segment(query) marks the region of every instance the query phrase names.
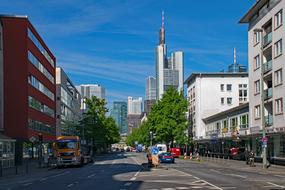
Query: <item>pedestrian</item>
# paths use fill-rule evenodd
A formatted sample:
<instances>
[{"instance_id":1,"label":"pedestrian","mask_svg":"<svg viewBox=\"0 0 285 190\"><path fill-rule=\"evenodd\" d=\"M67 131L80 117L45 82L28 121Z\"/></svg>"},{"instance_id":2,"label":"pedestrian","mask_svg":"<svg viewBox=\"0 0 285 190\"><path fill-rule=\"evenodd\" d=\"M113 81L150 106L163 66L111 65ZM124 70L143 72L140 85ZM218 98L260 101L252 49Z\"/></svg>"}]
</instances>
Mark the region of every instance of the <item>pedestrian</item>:
<instances>
[{"instance_id":1,"label":"pedestrian","mask_svg":"<svg viewBox=\"0 0 285 190\"><path fill-rule=\"evenodd\" d=\"M247 148L245 150L245 155L246 165L250 164L249 163L249 152Z\"/></svg>"},{"instance_id":2,"label":"pedestrian","mask_svg":"<svg viewBox=\"0 0 285 190\"><path fill-rule=\"evenodd\" d=\"M249 163L250 167L254 167L255 166L254 163L254 154L252 150L249 152Z\"/></svg>"}]
</instances>

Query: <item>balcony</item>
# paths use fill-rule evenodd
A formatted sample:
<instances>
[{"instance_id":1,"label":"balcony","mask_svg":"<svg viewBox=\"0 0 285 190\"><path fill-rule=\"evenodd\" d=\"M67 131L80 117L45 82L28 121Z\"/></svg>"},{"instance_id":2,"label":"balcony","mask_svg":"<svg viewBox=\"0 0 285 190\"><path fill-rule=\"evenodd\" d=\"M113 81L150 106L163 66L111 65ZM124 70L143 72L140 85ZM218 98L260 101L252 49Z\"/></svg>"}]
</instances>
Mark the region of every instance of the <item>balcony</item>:
<instances>
[{"instance_id":1,"label":"balcony","mask_svg":"<svg viewBox=\"0 0 285 190\"><path fill-rule=\"evenodd\" d=\"M264 47L271 43L272 41L272 32L268 32L270 33L267 33L264 37L263 45Z\"/></svg>"},{"instance_id":2,"label":"balcony","mask_svg":"<svg viewBox=\"0 0 285 190\"><path fill-rule=\"evenodd\" d=\"M269 89L264 90L264 100L268 100L268 99L272 98L272 88L267 88Z\"/></svg>"},{"instance_id":3,"label":"balcony","mask_svg":"<svg viewBox=\"0 0 285 190\"><path fill-rule=\"evenodd\" d=\"M270 71L271 69L272 71L272 60L269 61L265 63L264 62L263 68L263 72L266 73Z\"/></svg>"},{"instance_id":4,"label":"balcony","mask_svg":"<svg viewBox=\"0 0 285 190\"><path fill-rule=\"evenodd\" d=\"M272 126L273 124L273 116L269 114L270 115L265 116L265 126L268 127Z\"/></svg>"}]
</instances>

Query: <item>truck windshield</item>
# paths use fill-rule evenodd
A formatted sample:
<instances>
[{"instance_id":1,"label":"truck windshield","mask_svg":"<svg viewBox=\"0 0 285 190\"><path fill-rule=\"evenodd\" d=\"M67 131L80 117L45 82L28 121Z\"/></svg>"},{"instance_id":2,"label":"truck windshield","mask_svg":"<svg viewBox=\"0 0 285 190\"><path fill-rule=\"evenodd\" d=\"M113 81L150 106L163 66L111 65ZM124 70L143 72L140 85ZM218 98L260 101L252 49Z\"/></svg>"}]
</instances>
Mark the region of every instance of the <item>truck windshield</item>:
<instances>
[{"instance_id":1,"label":"truck windshield","mask_svg":"<svg viewBox=\"0 0 285 190\"><path fill-rule=\"evenodd\" d=\"M69 140L61 140L63 141L58 141L57 144L58 149L75 149L77 144L77 141Z\"/></svg>"}]
</instances>

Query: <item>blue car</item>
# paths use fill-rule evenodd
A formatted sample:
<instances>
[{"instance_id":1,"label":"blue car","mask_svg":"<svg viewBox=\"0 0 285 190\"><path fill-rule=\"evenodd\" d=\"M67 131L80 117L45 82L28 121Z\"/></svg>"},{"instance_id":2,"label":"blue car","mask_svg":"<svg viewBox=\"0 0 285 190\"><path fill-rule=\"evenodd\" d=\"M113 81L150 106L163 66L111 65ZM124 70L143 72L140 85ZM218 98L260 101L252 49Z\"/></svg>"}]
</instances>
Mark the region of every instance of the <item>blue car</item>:
<instances>
[{"instance_id":1,"label":"blue car","mask_svg":"<svg viewBox=\"0 0 285 190\"><path fill-rule=\"evenodd\" d=\"M171 153L160 153L162 154L158 154L160 155L158 156L161 163L174 163L175 161L175 159Z\"/></svg>"}]
</instances>

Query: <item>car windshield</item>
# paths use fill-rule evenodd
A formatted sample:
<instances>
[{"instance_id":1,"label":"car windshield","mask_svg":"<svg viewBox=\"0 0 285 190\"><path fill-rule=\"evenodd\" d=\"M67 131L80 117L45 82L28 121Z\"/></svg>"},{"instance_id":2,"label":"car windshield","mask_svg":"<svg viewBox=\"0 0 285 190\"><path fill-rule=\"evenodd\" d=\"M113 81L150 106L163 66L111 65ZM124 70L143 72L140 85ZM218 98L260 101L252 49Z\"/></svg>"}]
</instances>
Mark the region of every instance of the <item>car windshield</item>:
<instances>
[{"instance_id":1,"label":"car windshield","mask_svg":"<svg viewBox=\"0 0 285 190\"><path fill-rule=\"evenodd\" d=\"M171 156L171 153L163 153L163 156Z\"/></svg>"},{"instance_id":2,"label":"car windshield","mask_svg":"<svg viewBox=\"0 0 285 190\"><path fill-rule=\"evenodd\" d=\"M77 144L77 141L71 140L61 140L63 141L58 141L57 144L58 149L75 149Z\"/></svg>"}]
</instances>

